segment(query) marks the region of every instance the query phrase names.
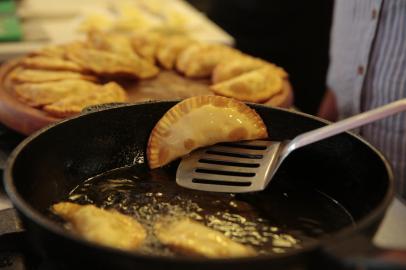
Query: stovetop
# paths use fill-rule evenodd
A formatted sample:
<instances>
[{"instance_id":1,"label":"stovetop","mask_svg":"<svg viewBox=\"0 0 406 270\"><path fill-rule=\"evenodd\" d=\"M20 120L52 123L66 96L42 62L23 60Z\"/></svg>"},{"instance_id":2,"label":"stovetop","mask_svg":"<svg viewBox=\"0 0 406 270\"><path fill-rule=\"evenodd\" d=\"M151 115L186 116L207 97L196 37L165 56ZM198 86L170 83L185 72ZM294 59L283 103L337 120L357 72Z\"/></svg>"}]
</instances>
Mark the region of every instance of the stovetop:
<instances>
[{"instance_id":1,"label":"stovetop","mask_svg":"<svg viewBox=\"0 0 406 270\"><path fill-rule=\"evenodd\" d=\"M1 124L0 125L0 169L3 169L7 158L9 154L15 147L18 143L22 141L25 137L22 135L13 131Z\"/></svg>"},{"instance_id":2,"label":"stovetop","mask_svg":"<svg viewBox=\"0 0 406 270\"><path fill-rule=\"evenodd\" d=\"M59 269L63 269L63 266L58 265L58 264L48 260L39 259L39 257L32 255L28 256L16 251L3 251L10 248L9 241L3 237L3 234L15 230L15 228L20 226L18 221L16 220L14 210L9 208L11 205L4 193L3 185L1 184L0 193L0 210L8 213L0 222L0 270L38 270ZM13 131L1 124L0 125L0 179L2 184L3 176L1 172L4 168L8 157L11 151L26 137Z\"/></svg>"}]
</instances>

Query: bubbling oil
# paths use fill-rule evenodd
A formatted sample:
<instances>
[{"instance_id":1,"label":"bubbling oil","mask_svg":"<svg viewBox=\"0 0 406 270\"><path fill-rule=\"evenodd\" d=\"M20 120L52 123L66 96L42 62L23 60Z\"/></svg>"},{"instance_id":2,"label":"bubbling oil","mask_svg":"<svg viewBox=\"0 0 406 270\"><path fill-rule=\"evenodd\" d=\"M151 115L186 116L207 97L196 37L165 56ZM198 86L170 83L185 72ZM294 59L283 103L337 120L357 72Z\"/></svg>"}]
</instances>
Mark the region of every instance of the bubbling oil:
<instances>
[{"instance_id":1,"label":"bubbling oil","mask_svg":"<svg viewBox=\"0 0 406 270\"><path fill-rule=\"evenodd\" d=\"M81 184L71 191L68 200L80 204L93 204L106 209L114 209L122 213L133 217L139 221L148 232L147 240L137 252L148 254L168 256L178 255L160 244L153 234L153 226L159 219L171 217L176 218L185 217L190 218L222 233L233 240L242 244L251 246L256 249L259 254L268 254L283 253L291 249L298 249L307 241L313 240L334 230L339 227L353 222L351 217L335 202L321 193L313 190L298 190L273 188L273 195L266 192L260 192L240 195L189 190L178 186L171 175L160 169L141 173L133 168L120 168L91 178ZM319 206L321 202L328 205L326 209L331 212L331 219L325 213L317 216L311 208L315 205ZM332 223L337 214L341 215L343 224Z\"/></svg>"}]
</instances>

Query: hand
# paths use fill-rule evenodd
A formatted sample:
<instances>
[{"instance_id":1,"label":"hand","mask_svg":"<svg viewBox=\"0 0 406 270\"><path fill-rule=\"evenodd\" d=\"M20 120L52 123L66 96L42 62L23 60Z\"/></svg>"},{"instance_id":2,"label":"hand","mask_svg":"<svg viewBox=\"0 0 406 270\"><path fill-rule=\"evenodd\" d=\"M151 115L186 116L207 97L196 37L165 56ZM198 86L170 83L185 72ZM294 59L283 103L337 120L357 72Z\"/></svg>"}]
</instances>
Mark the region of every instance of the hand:
<instances>
[{"instance_id":1,"label":"hand","mask_svg":"<svg viewBox=\"0 0 406 270\"><path fill-rule=\"evenodd\" d=\"M320 117L330 121L337 121L338 117L338 113L336 99L334 93L329 89L328 89L325 94L322 101L317 114Z\"/></svg>"}]
</instances>

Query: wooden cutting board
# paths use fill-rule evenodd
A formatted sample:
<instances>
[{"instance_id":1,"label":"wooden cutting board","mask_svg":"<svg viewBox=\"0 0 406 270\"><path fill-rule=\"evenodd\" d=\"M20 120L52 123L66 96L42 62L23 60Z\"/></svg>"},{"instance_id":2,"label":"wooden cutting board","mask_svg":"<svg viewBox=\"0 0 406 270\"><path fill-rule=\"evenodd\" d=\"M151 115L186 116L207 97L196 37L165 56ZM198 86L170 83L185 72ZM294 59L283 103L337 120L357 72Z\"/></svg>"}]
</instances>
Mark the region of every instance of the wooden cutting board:
<instances>
[{"instance_id":1,"label":"wooden cutting board","mask_svg":"<svg viewBox=\"0 0 406 270\"><path fill-rule=\"evenodd\" d=\"M212 95L209 86L210 81L206 79L197 80L193 79L188 79L173 71L166 71L162 70L158 76L152 79L138 81L132 80L118 81L127 91L130 103L142 102L153 100L165 100L182 99L193 96L202 95ZM14 60L4 63L0 68L0 122L12 129L23 134L28 135L48 125L62 120L63 119L54 117L36 108L31 107L20 101L14 94L12 90L11 84L8 80L8 74L18 64L18 60ZM293 105L293 96L291 86L289 82L285 80L283 91L266 102L265 105L283 107L287 108Z\"/></svg>"}]
</instances>

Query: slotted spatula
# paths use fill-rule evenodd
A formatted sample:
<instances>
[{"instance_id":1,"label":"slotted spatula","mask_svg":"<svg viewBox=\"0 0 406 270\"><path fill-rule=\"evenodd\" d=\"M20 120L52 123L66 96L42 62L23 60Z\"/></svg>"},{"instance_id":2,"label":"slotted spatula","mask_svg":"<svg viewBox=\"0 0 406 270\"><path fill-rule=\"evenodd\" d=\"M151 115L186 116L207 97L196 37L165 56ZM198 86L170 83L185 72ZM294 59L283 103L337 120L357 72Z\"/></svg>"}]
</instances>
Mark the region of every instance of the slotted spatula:
<instances>
[{"instance_id":1,"label":"slotted spatula","mask_svg":"<svg viewBox=\"0 0 406 270\"><path fill-rule=\"evenodd\" d=\"M177 170L176 179L177 184L187 188L206 191L237 193L250 192L263 190L268 184L285 158L293 151L299 148L343 132L386 117L399 112L406 110L406 99L400 100L346 119L302 134L289 141L271 141L259 140L234 143L221 143L207 148L203 148L195 151L183 158Z\"/></svg>"}]
</instances>

